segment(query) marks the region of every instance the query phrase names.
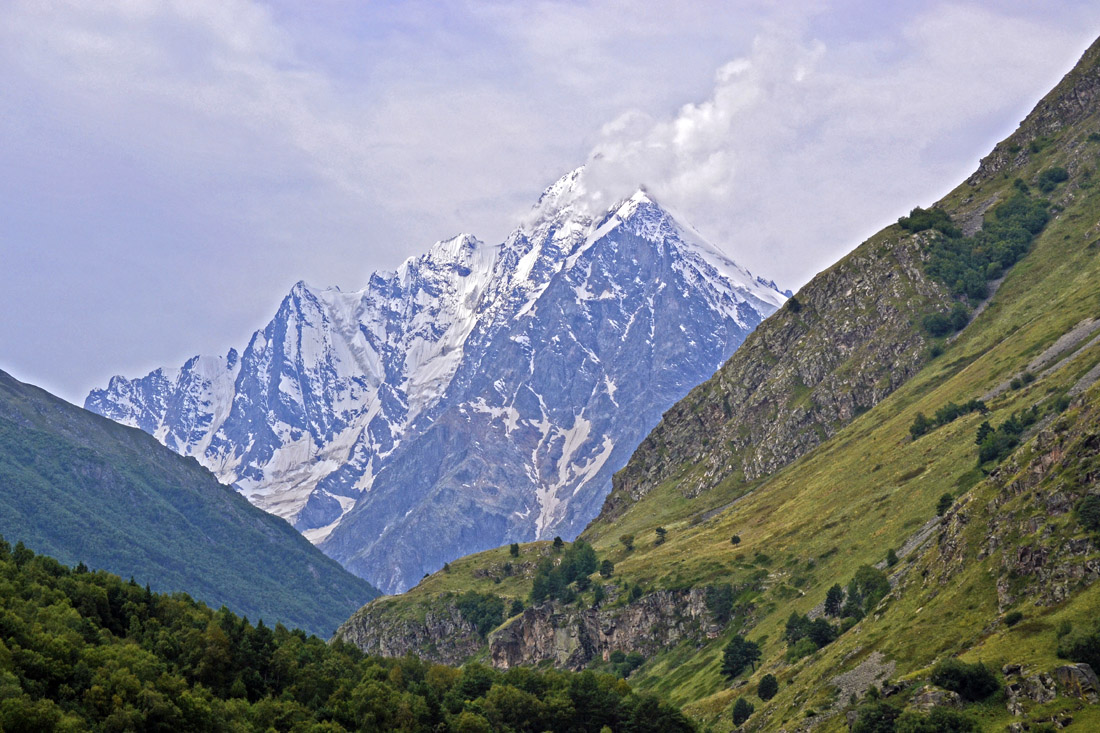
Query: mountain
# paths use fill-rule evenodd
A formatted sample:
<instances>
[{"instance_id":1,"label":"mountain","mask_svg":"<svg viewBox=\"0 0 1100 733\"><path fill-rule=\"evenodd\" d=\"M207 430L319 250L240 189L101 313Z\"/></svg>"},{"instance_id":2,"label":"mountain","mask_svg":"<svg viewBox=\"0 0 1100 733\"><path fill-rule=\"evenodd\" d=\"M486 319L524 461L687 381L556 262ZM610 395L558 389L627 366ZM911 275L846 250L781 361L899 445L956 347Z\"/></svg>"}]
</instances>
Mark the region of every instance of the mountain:
<instances>
[{"instance_id":1,"label":"mountain","mask_svg":"<svg viewBox=\"0 0 1100 733\"><path fill-rule=\"evenodd\" d=\"M259 506L289 520L326 553L387 591L401 591L457 556L512 541L576 535L599 510L615 473L665 410L728 358L758 323L786 300L775 285L741 268L640 190L607 210L595 205L579 168L548 188L524 223L500 245L490 247L467 234L437 243L427 254L409 259L395 272L376 272L363 290L351 293L296 284L270 323L240 352L231 350L226 357L195 357L178 369L159 369L139 379L116 377L86 398L87 409L148 432L173 450L197 459Z\"/></svg>"},{"instance_id":2,"label":"mountain","mask_svg":"<svg viewBox=\"0 0 1100 733\"><path fill-rule=\"evenodd\" d=\"M454 561L402 596L375 600L346 622L337 635L367 650L399 655L409 650L440 659L486 658L499 668L548 663L574 669L621 665L635 687L664 694L705 726L728 731L736 700L753 704L743 731L1100 730L1100 631L1095 616L1100 601L1100 318L1096 284L1100 278L1100 40L970 177L929 209L916 208L816 277L754 331L724 366L666 413L620 472L602 510L571 546L541 542L494 549ZM485 639L445 620L471 598L500 598L504 609ZM758 687L770 675L774 697Z\"/></svg>"},{"instance_id":3,"label":"mountain","mask_svg":"<svg viewBox=\"0 0 1100 733\"><path fill-rule=\"evenodd\" d=\"M284 521L255 508L193 460L179 456L143 432L97 416L0 372L0 536L74 565L79 563L124 575L165 593L183 591L216 607L223 604L254 619L297 627L326 637L353 610L379 592L319 552Z\"/></svg>"}]
</instances>

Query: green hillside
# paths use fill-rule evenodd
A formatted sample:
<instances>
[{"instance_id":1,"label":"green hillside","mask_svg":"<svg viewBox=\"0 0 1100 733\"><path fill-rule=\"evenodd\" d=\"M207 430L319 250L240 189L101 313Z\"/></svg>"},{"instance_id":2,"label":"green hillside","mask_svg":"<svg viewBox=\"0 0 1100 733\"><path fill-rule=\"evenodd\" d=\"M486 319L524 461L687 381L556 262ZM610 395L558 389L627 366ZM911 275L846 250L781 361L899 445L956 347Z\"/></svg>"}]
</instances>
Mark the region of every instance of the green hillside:
<instances>
[{"instance_id":1,"label":"green hillside","mask_svg":"<svg viewBox=\"0 0 1100 733\"><path fill-rule=\"evenodd\" d=\"M755 706L743 730L967 730L1003 731L1010 725L1099 730L1100 708L1055 669L1097 658L1100 561L1100 386L1100 189L1093 180L1100 161L1100 45L1093 45L1079 64L970 178L936 205L882 231L814 280L757 330L718 373L669 412L618 476L603 513L581 536L609 567L554 589L555 601L532 597L533 582L569 550L539 543L463 557L404 596L372 602L342 627L340 635L366 648L483 657L501 666L539 662L618 669L641 689L657 691L718 732L731 730L738 697ZM760 645L760 662L723 674L723 650L739 637ZM475 628L473 597L504 599L498 627L483 634ZM953 658L985 664L997 689L975 692L982 669L951 667ZM765 674L779 681L776 694L765 701L756 692ZM837 615L821 615L831 587L840 585ZM626 651L645 658L637 670L621 665ZM979 699L955 701L946 685ZM457 643L443 642L448 620Z\"/></svg>"},{"instance_id":2,"label":"green hillside","mask_svg":"<svg viewBox=\"0 0 1100 733\"><path fill-rule=\"evenodd\" d=\"M326 637L357 607L379 593L317 550L287 523L258 509L232 489L222 485L193 459L180 457L140 430L125 427L71 405L0 371L0 534L74 566L79 563L127 576L163 592L183 591L216 607L223 604L252 619L298 627Z\"/></svg>"}]
</instances>

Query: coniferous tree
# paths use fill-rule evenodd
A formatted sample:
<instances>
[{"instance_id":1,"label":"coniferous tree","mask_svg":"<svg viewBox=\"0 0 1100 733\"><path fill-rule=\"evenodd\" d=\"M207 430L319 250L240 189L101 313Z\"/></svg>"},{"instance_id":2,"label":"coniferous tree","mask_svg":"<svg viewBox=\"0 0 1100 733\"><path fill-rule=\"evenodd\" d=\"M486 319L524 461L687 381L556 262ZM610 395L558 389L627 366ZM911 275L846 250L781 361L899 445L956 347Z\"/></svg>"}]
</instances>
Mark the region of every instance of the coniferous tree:
<instances>
[{"instance_id":1,"label":"coniferous tree","mask_svg":"<svg viewBox=\"0 0 1100 733\"><path fill-rule=\"evenodd\" d=\"M833 616L838 616L841 610L844 598L844 594L843 590L839 584L834 584L827 592L825 600L824 611L826 615Z\"/></svg>"},{"instance_id":2,"label":"coniferous tree","mask_svg":"<svg viewBox=\"0 0 1100 733\"><path fill-rule=\"evenodd\" d=\"M778 682L775 676L771 674L766 674L760 680L757 687L757 694L760 699L764 701L770 700L777 694L779 687Z\"/></svg>"},{"instance_id":3,"label":"coniferous tree","mask_svg":"<svg viewBox=\"0 0 1100 733\"><path fill-rule=\"evenodd\" d=\"M722 673L731 679L735 678L743 672L747 666L755 670L755 662L760 659L761 652L757 643L746 639L738 633L726 646L723 652Z\"/></svg>"},{"instance_id":4,"label":"coniferous tree","mask_svg":"<svg viewBox=\"0 0 1100 733\"><path fill-rule=\"evenodd\" d=\"M732 719L735 726L740 726L749 719L754 711L754 706L743 697L739 697L735 703L732 710Z\"/></svg>"}]
</instances>

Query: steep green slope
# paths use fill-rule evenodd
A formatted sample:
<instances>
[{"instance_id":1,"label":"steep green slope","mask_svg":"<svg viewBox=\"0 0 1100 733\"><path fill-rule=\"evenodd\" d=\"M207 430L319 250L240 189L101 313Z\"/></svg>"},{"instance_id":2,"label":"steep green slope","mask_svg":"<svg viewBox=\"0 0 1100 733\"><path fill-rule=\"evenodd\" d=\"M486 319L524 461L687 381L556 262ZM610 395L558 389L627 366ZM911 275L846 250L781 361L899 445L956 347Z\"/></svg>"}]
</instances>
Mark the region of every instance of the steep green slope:
<instances>
[{"instance_id":1,"label":"steep green slope","mask_svg":"<svg viewBox=\"0 0 1100 733\"><path fill-rule=\"evenodd\" d=\"M680 712L650 696L633 694L629 686L611 676L523 670L503 674L476 664L462 670L426 664L413 657L391 660L366 657L347 644L332 644L283 627L254 626L224 609L216 612L182 595L163 596L104 572L72 571L46 556L37 556L18 544L14 549L0 538L0 729L13 733L55 731L366 731L445 732L554 730L598 733L604 727L640 733L689 733L694 728Z\"/></svg>"},{"instance_id":2,"label":"steep green slope","mask_svg":"<svg viewBox=\"0 0 1100 733\"><path fill-rule=\"evenodd\" d=\"M938 662L952 655L989 664L1002 688L987 701L966 706L961 714L984 731L1071 717L1076 730L1100 730L1100 710L1045 676L1072 660L1058 657L1058 632L1092 633L1099 604L1100 543L1078 508L1087 495L1098 495L1100 435L1100 257L1100 189L1092 182L1100 157L1100 44L1096 46L966 183L937 203L963 235L996 231L1019 202L1047 209L1050 219L1003 279L990 282L986 301L963 280L936 280L946 249L969 247L967 263L981 261L989 238L953 238L934 228L891 226L798 292L799 309L786 307L763 324L717 375L669 411L618 478L602 514L581 536L613 567L610 577L587 575L588 591L572 583L555 600L531 604L529 597L540 556L556 557L546 544L522 546L514 559L505 547L460 560L404 596L370 604L341 628L341 634L369 648L401 649L410 642L443 653L445 618L462 631L461 592L523 599L527 606L481 640L470 630L457 654L483 654L500 666L549 660L565 666L606 665L616 650L645 656L631 683L663 693L718 730L732 729L731 706L740 696L756 705L745 730L845 730L859 711L849 698L889 679L886 713L892 715L912 702ZM870 600L847 620L828 618L832 643L796 648L800 615L819 616L828 591L860 575ZM732 677L722 674L723 648L739 634L760 645L761 663ZM951 313L957 302L969 322L958 334L933 336L925 316ZM979 467L978 430L987 421L1004 439ZM779 679L779 694L766 702L754 693L765 673ZM874 589L877 563L895 584L883 599ZM913 712L905 730L945 729ZM797 614L790 644L786 640L791 613Z\"/></svg>"},{"instance_id":3,"label":"steep green slope","mask_svg":"<svg viewBox=\"0 0 1100 733\"><path fill-rule=\"evenodd\" d=\"M184 591L214 606L224 605L251 618L284 623L327 637L350 612L379 593L326 557L284 521L258 509L191 459L180 457L140 430L127 428L76 407L0 371L0 534L73 565L79 563L132 577L160 591Z\"/></svg>"}]
</instances>

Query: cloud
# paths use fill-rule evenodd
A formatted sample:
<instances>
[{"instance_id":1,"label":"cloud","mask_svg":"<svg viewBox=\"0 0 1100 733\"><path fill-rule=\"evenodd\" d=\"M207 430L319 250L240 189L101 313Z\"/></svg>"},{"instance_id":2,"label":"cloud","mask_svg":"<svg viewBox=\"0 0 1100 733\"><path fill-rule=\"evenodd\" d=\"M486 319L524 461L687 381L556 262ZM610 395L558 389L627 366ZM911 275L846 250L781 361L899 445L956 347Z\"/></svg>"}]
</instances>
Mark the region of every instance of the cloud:
<instances>
[{"instance_id":1,"label":"cloud","mask_svg":"<svg viewBox=\"0 0 1100 733\"><path fill-rule=\"evenodd\" d=\"M601 201L615 201L641 183L661 201L688 215L694 224L744 264L785 284L798 285L914 205L930 203L967 175L997 139L1012 130L1004 124L1008 112L1023 114L1083 50L1078 36L1064 28L967 6L945 6L912 18L901 35L867 44L849 44L833 49L802 27L774 28L757 36L749 53L719 67L709 99L683 106L675 115L662 120L633 110L604 126L586 169L587 191Z\"/></svg>"}]
</instances>

